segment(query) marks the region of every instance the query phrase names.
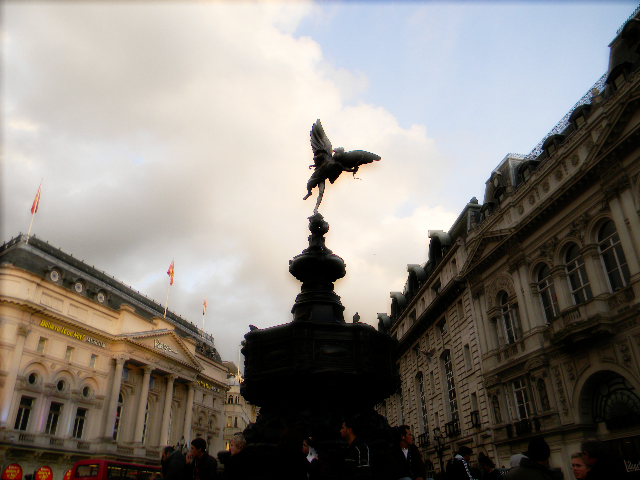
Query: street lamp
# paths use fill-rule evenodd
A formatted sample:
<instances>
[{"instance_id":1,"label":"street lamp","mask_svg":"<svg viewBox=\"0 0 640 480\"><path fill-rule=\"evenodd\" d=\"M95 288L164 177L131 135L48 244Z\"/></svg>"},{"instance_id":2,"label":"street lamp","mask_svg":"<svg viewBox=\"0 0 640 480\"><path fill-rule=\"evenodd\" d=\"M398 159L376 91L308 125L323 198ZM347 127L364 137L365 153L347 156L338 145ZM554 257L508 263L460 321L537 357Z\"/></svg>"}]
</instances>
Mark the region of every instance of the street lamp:
<instances>
[{"instance_id":1,"label":"street lamp","mask_svg":"<svg viewBox=\"0 0 640 480\"><path fill-rule=\"evenodd\" d=\"M443 458L443 453L446 441L439 428L433 428L434 441L434 445L438 456L440 460L441 467L441 471L444 475L445 470L444 469Z\"/></svg>"}]
</instances>

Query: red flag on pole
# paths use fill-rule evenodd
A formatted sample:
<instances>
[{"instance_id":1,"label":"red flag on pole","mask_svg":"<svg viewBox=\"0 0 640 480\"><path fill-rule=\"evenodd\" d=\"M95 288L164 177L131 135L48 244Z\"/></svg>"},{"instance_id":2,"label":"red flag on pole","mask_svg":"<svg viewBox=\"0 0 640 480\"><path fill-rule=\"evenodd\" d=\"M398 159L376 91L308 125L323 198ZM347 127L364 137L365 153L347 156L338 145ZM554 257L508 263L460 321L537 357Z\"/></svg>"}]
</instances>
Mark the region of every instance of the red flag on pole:
<instances>
[{"instance_id":1,"label":"red flag on pole","mask_svg":"<svg viewBox=\"0 0 640 480\"><path fill-rule=\"evenodd\" d=\"M32 215L36 213L38 209L40 199L41 189L41 183L38 189L38 190L31 208L31 211Z\"/></svg>"},{"instance_id":2,"label":"red flag on pole","mask_svg":"<svg viewBox=\"0 0 640 480\"><path fill-rule=\"evenodd\" d=\"M173 283L174 275L174 262L173 259L167 272L167 273L170 277L170 285L174 284Z\"/></svg>"},{"instance_id":3,"label":"red flag on pole","mask_svg":"<svg viewBox=\"0 0 640 480\"><path fill-rule=\"evenodd\" d=\"M207 308L207 301L205 296L203 307L203 314L204 316Z\"/></svg>"}]
</instances>

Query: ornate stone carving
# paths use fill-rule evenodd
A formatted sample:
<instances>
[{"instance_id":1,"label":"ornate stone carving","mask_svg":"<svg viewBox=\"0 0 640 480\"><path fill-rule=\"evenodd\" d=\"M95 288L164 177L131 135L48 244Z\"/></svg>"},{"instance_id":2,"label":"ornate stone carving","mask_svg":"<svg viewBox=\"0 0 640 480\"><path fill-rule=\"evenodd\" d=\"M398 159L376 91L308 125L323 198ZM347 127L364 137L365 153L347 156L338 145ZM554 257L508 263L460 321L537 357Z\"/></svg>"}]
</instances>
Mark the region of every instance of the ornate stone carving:
<instances>
[{"instance_id":1,"label":"ornate stone carving","mask_svg":"<svg viewBox=\"0 0 640 480\"><path fill-rule=\"evenodd\" d=\"M632 358L632 354L630 346L628 342L626 341L625 341L619 344L619 346L620 356L622 360L622 361L627 367L631 367Z\"/></svg>"},{"instance_id":2,"label":"ornate stone carving","mask_svg":"<svg viewBox=\"0 0 640 480\"><path fill-rule=\"evenodd\" d=\"M512 219L511 214L510 212L507 212L505 216L507 223L510 224L512 223Z\"/></svg>"},{"instance_id":3,"label":"ornate stone carving","mask_svg":"<svg viewBox=\"0 0 640 480\"><path fill-rule=\"evenodd\" d=\"M489 309L493 308L494 304L495 297L498 291L505 290L510 297L515 295L515 290L513 286L513 281L509 276L503 275L499 275L487 288L487 305Z\"/></svg>"},{"instance_id":4,"label":"ornate stone carving","mask_svg":"<svg viewBox=\"0 0 640 480\"><path fill-rule=\"evenodd\" d=\"M634 300L635 294L632 287L627 287L623 289L618 291L617 291L607 299L610 309L614 309L619 307Z\"/></svg>"},{"instance_id":5,"label":"ornate stone carving","mask_svg":"<svg viewBox=\"0 0 640 480\"><path fill-rule=\"evenodd\" d=\"M574 237L578 238L582 246L584 246L584 242L586 230L588 224L591 217L589 213L585 212L572 221L570 229L566 237Z\"/></svg>"},{"instance_id":6,"label":"ornate stone carving","mask_svg":"<svg viewBox=\"0 0 640 480\"><path fill-rule=\"evenodd\" d=\"M571 158L571 162L574 167L575 167L579 164L580 160L580 158L578 154L574 154Z\"/></svg>"},{"instance_id":7,"label":"ornate stone carving","mask_svg":"<svg viewBox=\"0 0 640 480\"><path fill-rule=\"evenodd\" d=\"M590 364L588 355L586 354L582 354L582 355L575 357L575 359L577 374L579 375L585 370L589 367Z\"/></svg>"},{"instance_id":8,"label":"ornate stone carving","mask_svg":"<svg viewBox=\"0 0 640 480\"><path fill-rule=\"evenodd\" d=\"M486 378L485 377L484 382L485 387L487 390L500 382L497 376L490 376ZM496 395L498 394L498 390L494 390L496 391L491 395Z\"/></svg>"},{"instance_id":9,"label":"ornate stone carving","mask_svg":"<svg viewBox=\"0 0 640 480\"><path fill-rule=\"evenodd\" d=\"M520 215L522 215L524 213L525 209L523 205L521 203L519 206L518 204L517 210Z\"/></svg>"},{"instance_id":10,"label":"ornate stone carving","mask_svg":"<svg viewBox=\"0 0 640 480\"><path fill-rule=\"evenodd\" d=\"M550 184L545 180L542 184L542 189L544 193L547 193L550 189Z\"/></svg>"},{"instance_id":11,"label":"ornate stone carving","mask_svg":"<svg viewBox=\"0 0 640 480\"><path fill-rule=\"evenodd\" d=\"M620 193L632 187L629 176L623 174L612 183L606 187L604 187L604 198L608 201L619 196Z\"/></svg>"},{"instance_id":12,"label":"ornate stone carving","mask_svg":"<svg viewBox=\"0 0 640 480\"><path fill-rule=\"evenodd\" d=\"M576 380L576 376L573 364L570 362L566 364L566 368L568 376L568 378L572 381Z\"/></svg>"},{"instance_id":13,"label":"ornate stone carving","mask_svg":"<svg viewBox=\"0 0 640 480\"><path fill-rule=\"evenodd\" d=\"M547 259L553 264L553 254L558 243L558 239L555 235L548 240L543 243L540 247L540 251L539 256Z\"/></svg>"},{"instance_id":14,"label":"ornate stone carving","mask_svg":"<svg viewBox=\"0 0 640 480\"><path fill-rule=\"evenodd\" d=\"M31 330L30 326L25 324L22 324L18 326L18 332L17 332L19 336L23 336L25 337L29 334Z\"/></svg>"},{"instance_id":15,"label":"ornate stone carving","mask_svg":"<svg viewBox=\"0 0 640 480\"><path fill-rule=\"evenodd\" d=\"M535 197L532 193L528 198L529 203L532 205L534 205L536 201L536 199Z\"/></svg>"},{"instance_id":16,"label":"ornate stone carving","mask_svg":"<svg viewBox=\"0 0 640 480\"><path fill-rule=\"evenodd\" d=\"M567 400L565 396L562 377L559 365L554 368L554 374L558 392L558 397L561 404L563 413L566 415L570 412L567 404Z\"/></svg>"},{"instance_id":17,"label":"ornate stone carving","mask_svg":"<svg viewBox=\"0 0 640 480\"><path fill-rule=\"evenodd\" d=\"M595 146L595 144L593 140L589 140L587 143L586 148L589 153Z\"/></svg>"},{"instance_id":18,"label":"ornate stone carving","mask_svg":"<svg viewBox=\"0 0 640 480\"><path fill-rule=\"evenodd\" d=\"M557 181L561 181L563 177L563 173L561 169L557 169L555 173L555 178Z\"/></svg>"}]
</instances>

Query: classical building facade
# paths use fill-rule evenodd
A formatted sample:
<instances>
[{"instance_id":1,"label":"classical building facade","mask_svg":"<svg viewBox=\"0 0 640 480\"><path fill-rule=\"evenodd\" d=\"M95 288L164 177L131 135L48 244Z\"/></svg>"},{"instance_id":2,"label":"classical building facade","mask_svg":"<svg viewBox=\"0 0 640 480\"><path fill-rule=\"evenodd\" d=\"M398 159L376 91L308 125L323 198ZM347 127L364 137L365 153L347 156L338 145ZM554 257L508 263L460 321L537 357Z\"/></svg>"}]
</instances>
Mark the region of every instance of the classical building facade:
<instances>
[{"instance_id":1,"label":"classical building facade","mask_svg":"<svg viewBox=\"0 0 640 480\"><path fill-rule=\"evenodd\" d=\"M3 470L9 465L18 465L25 475L45 465L51 468L54 480L60 480L75 461L87 458L108 458L137 463L158 464L162 446L204 437L212 454L223 448L223 428L228 372L215 348L213 337L168 310L165 316L163 307L111 277L34 237L27 239L22 235L1 246L0 254L0 460Z\"/></svg>"},{"instance_id":2,"label":"classical building facade","mask_svg":"<svg viewBox=\"0 0 640 480\"><path fill-rule=\"evenodd\" d=\"M408 265L408 278L403 292L392 292L391 313L379 315L379 328L398 338L398 367L402 377L402 389L377 407L392 424L408 423L418 435L421 450L436 472L440 469L439 453L444 462L463 444L494 457L498 465L508 465L511 454L524 452L531 437L542 434L552 448L551 464L562 469L566 479L570 474L570 455L585 437L599 436L615 453L628 458L640 454L640 74L640 21L636 12L612 41L609 70L529 155L507 155L487 179L483 204L474 199L467 205L449 232L430 231L429 261L421 265Z\"/></svg>"}]
</instances>

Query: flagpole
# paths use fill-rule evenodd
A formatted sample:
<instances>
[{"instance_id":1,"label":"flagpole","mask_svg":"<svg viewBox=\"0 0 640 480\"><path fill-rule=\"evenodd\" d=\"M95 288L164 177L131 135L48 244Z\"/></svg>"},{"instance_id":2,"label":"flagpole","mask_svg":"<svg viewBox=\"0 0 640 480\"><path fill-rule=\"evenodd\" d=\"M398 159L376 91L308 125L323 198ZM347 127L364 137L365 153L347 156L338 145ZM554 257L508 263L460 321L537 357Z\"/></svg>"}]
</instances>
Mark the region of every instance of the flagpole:
<instances>
[{"instance_id":1,"label":"flagpole","mask_svg":"<svg viewBox=\"0 0 640 480\"><path fill-rule=\"evenodd\" d=\"M30 225L25 243L28 243L29 238L32 227L33 221L39 205L39 201L41 192L41 187L43 180L44 179L42 179L38 189L38 191L31 210L32 216L31 220Z\"/></svg>"},{"instance_id":2,"label":"flagpole","mask_svg":"<svg viewBox=\"0 0 640 480\"><path fill-rule=\"evenodd\" d=\"M169 285L167 293L166 301L165 303L164 318L166 318L167 307L168 305L169 292L170 288L171 285Z\"/></svg>"}]
</instances>

